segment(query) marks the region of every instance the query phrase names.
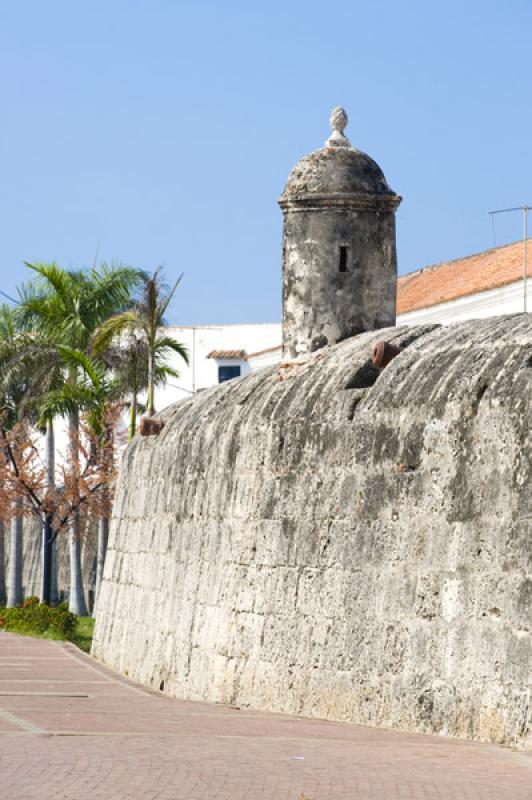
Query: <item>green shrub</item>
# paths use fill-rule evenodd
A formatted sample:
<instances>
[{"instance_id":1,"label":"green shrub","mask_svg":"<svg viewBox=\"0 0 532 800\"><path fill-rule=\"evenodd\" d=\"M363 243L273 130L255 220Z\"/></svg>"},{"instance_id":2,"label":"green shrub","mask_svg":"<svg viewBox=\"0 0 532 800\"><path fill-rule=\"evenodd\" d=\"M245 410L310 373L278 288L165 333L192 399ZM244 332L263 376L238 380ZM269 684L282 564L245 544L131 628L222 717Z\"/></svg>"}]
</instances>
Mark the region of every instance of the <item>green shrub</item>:
<instances>
[{"instance_id":1,"label":"green shrub","mask_svg":"<svg viewBox=\"0 0 532 800\"><path fill-rule=\"evenodd\" d=\"M0 630L41 635L49 634L56 638L72 640L75 634L78 617L69 611L65 603L57 607L51 607L39 603L38 598L31 597L26 599L21 608L0 608Z\"/></svg>"}]
</instances>

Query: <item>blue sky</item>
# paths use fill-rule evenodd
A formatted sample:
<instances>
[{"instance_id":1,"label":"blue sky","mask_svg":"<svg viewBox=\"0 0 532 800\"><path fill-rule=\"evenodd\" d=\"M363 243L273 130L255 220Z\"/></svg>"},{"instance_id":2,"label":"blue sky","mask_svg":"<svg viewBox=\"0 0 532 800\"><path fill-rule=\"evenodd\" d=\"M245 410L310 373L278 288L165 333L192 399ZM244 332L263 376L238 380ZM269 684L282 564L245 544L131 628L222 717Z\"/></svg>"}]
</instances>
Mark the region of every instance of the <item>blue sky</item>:
<instances>
[{"instance_id":1,"label":"blue sky","mask_svg":"<svg viewBox=\"0 0 532 800\"><path fill-rule=\"evenodd\" d=\"M11 295L27 274L23 260L56 261L67 267L90 265L95 259L131 263L150 269L162 264L169 279L185 272L171 315L172 322L187 324L272 321L280 319L281 214L276 202L293 163L327 139L329 109L341 103L351 118L346 132L353 144L379 161L392 188L405 198L397 216L399 273L492 247L493 237L488 210L532 202L532 66L530 55L532 0L390 1L368 0L303 1L93 0L89 3L55 0L0 3L1 193L0 288ZM510 241L522 235L518 215L497 218L497 244Z\"/></svg>"}]
</instances>

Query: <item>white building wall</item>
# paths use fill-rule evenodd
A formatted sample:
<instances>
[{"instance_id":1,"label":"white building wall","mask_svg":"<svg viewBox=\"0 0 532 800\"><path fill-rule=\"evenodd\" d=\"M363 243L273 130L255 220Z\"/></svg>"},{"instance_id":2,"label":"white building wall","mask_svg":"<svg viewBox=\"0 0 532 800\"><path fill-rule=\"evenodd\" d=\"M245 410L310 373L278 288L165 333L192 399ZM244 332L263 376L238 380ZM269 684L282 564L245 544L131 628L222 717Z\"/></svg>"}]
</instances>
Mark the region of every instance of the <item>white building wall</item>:
<instances>
[{"instance_id":1,"label":"white building wall","mask_svg":"<svg viewBox=\"0 0 532 800\"><path fill-rule=\"evenodd\" d=\"M186 346L189 354L189 366L176 356L170 363L181 373L179 379L170 379L166 387L156 390L156 408L159 410L199 390L210 387L218 383L218 365L240 365L242 376L252 371L252 362L242 359L220 359L206 358L212 351L243 350L248 354L281 345L281 323L258 323L250 324L196 326L169 326L165 332Z\"/></svg>"}]
</instances>

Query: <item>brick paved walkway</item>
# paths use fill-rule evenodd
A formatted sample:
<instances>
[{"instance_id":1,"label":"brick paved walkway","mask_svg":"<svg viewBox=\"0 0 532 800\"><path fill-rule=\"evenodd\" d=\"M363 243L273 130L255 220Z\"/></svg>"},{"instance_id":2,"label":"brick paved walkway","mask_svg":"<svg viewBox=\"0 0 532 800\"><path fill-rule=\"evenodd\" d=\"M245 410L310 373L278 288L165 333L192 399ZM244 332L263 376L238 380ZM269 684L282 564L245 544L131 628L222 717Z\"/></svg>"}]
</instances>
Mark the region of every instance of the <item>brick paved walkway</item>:
<instances>
[{"instance_id":1,"label":"brick paved walkway","mask_svg":"<svg viewBox=\"0 0 532 800\"><path fill-rule=\"evenodd\" d=\"M532 800L532 753L516 753L500 748L320 721L233 709L221 706L178 701L159 693L146 691L94 662L71 645L38 640L0 633L0 800L259 800L393 800Z\"/></svg>"}]
</instances>

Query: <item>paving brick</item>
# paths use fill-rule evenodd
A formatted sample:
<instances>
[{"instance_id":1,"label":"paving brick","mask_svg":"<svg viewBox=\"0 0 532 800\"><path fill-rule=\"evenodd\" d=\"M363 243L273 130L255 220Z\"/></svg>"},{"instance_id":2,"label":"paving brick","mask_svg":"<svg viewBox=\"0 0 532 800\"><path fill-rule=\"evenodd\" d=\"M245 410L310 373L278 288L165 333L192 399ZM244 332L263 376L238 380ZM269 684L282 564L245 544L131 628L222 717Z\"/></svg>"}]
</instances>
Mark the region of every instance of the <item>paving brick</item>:
<instances>
[{"instance_id":1,"label":"paving brick","mask_svg":"<svg viewBox=\"0 0 532 800\"><path fill-rule=\"evenodd\" d=\"M492 746L251 711L236 711L224 706L180 701L139 687L103 667L68 644L45 642L1 633L0 638L0 663L22 658L27 665L25 675L8 676L19 695L0 695L0 797L4 800L170 800L406 800L532 800L532 753L519 753ZM50 684L47 690L58 696L38 694L44 663ZM70 698L66 696L73 686L87 698ZM2 723L4 711L11 721ZM32 727L43 729L43 733L32 732ZM70 735L63 735L66 724Z\"/></svg>"}]
</instances>

